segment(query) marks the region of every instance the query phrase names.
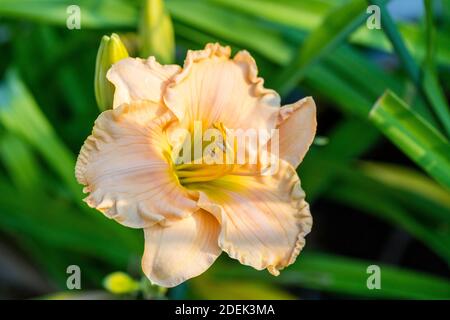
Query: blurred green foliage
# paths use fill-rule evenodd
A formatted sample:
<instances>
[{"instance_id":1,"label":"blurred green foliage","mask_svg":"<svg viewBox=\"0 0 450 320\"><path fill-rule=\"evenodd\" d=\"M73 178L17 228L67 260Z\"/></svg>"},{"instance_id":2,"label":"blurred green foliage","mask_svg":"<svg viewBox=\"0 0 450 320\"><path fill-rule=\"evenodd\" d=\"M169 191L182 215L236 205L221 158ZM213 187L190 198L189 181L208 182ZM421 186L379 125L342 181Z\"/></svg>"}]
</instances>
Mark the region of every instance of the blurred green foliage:
<instances>
[{"instance_id":1,"label":"blurred green foliage","mask_svg":"<svg viewBox=\"0 0 450 320\"><path fill-rule=\"evenodd\" d=\"M450 193L449 110L446 98L450 88L450 1L425 1L425 15L417 22L395 22L385 7L388 1L341 0L202 0L166 0L165 6L173 21L178 64L182 64L186 49L202 48L206 42L216 41L231 45L234 50L245 48L254 55L267 86L279 90L284 96L304 94L314 95L319 107L319 134L327 136L327 144L314 146L298 169L309 202L329 201L371 216L407 233L425 245L448 265L450 261ZM143 1L109 0L88 1L48 0L0 0L0 68L4 73L0 88L0 233L13 241L60 290L65 290L67 265L80 264L87 289L101 289L104 277L112 271L123 270L140 279L139 261L143 250L142 232L122 227L87 207L82 201L81 187L75 181L73 170L77 152L90 131L98 112L94 96L93 81L98 42L105 33L118 32L132 55L139 46L138 28ZM447 278L374 261L366 261L322 252L322 248L310 243L296 263L276 278L229 261L223 257L205 274L169 292L169 297L287 299L297 297L287 289L306 288L360 297L450 299L450 283ZM418 165L367 161L366 155L388 139ZM367 290L367 266L372 264L380 265L382 270L382 290ZM382 29L368 29L366 8L371 2L381 6ZM81 7L81 30L66 29L67 7L75 3ZM382 64L377 57L398 57L399 64ZM321 120L331 116L334 122L323 127ZM52 298L70 298L74 295L57 295ZM170 47L165 59L172 59ZM341 234L356 241L352 234ZM439 4L444 10L436 10L432 10ZM312 232L320 232L320 224Z\"/></svg>"}]
</instances>

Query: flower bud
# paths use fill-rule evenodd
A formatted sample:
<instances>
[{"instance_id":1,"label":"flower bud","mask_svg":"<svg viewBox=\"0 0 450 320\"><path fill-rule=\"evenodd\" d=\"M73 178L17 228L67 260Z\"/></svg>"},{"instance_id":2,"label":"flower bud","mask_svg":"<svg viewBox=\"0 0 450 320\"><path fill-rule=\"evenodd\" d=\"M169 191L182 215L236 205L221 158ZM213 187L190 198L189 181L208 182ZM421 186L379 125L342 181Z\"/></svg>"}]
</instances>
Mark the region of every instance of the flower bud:
<instances>
[{"instance_id":1,"label":"flower bud","mask_svg":"<svg viewBox=\"0 0 450 320\"><path fill-rule=\"evenodd\" d=\"M140 53L142 57L155 56L158 61L163 64L172 63L174 60L175 46L173 26L169 13L165 10L163 0L145 0L139 27L139 33L141 48Z\"/></svg>"},{"instance_id":2,"label":"flower bud","mask_svg":"<svg viewBox=\"0 0 450 320\"><path fill-rule=\"evenodd\" d=\"M139 283L133 279L127 274L122 272L115 272L110 274L104 279L103 284L106 290L112 293L117 294L123 294L132 293L139 290Z\"/></svg>"},{"instance_id":3,"label":"flower bud","mask_svg":"<svg viewBox=\"0 0 450 320\"><path fill-rule=\"evenodd\" d=\"M98 106L101 111L111 108L113 104L114 86L107 80L106 75L107 72L112 65L122 59L128 57L128 53L126 48L117 34L113 33L111 37L107 36L103 36L100 45L97 55L96 62L94 85L96 99Z\"/></svg>"}]
</instances>

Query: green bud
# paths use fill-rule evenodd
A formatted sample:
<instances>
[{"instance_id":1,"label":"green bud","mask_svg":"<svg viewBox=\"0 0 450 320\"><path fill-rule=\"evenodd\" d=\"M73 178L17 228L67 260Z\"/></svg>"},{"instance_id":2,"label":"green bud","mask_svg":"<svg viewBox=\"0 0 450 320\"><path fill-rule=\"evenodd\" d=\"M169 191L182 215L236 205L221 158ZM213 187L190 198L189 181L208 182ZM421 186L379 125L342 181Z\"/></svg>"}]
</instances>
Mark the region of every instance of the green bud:
<instances>
[{"instance_id":1,"label":"green bud","mask_svg":"<svg viewBox=\"0 0 450 320\"><path fill-rule=\"evenodd\" d=\"M97 55L96 62L94 85L96 99L99 109L103 111L111 108L113 104L114 86L106 78L106 74L112 65L122 59L128 57L128 53L126 48L117 34L113 33L111 37L103 36L100 45Z\"/></svg>"},{"instance_id":2,"label":"green bud","mask_svg":"<svg viewBox=\"0 0 450 320\"><path fill-rule=\"evenodd\" d=\"M139 290L140 286L138 282L131 278L128 274L121 272L115 272L110 274L104 279L103 284L106 290L114 294L122 294L133 293Z\"/></svg>"},{"instance_id":3,"label":"green bud","mask_svg":"<svg viewBox=\"0 0 450 320\"><path fill-rule=\"evenodd\" d=\"M158 62L165 64L171 63L174 61L175 47L174 33L171 19L169 13L165 10L163 0L145 0L139 27L139 33L141 48L140 53L142 57L155 56Z\"/></svg>"}]
</instances>

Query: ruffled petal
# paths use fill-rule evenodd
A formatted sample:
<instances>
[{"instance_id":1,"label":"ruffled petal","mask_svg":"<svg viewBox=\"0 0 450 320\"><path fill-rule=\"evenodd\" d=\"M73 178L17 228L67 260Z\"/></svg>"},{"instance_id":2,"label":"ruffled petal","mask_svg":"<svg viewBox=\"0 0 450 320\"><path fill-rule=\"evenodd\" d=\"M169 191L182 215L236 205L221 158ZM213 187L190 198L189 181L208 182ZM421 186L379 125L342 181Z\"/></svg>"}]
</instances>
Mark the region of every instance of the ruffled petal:
<instances>
[{"instance_id":1,"label":"ruffled petal","mask_svg":"<svg viewBox=\"0 0 450 320\"><path fill-rule=\"evenodd\" d=\"M280 270L294 262L305 243L305 236L311 231L312 221L308 205L304 200L305 194L301 188L299 179L293 167L287 162L280 160L279 170L274 174L265 176L238 176L230 175L199 188L200 195L198 205L202 208L212 213L219 221L221 225L221 232L219 238L219 245L229 256L238 260L243 264L251 266L259 270L267 268L270 273L278 275Z\"/></svg>"},{"instance_id":2,"label":"ruffled petal","mask_svg":"<svg viewBox=\"0 0 450 320\"><path fill-rule=\"evenodd\" d=\"M316 106L312 97L306 97L292 104L281 107L278 126L279 130L279 156L290 163L295 168L300 164L313 141L316 131L317 124L316 117Z\"/></svg>"},{"instance_id":3,"label":"ruffled petal","mask_svg":"<svg viewBox=\"0 0 450 320\"><path fill-rule=\"evenodd\" d=\"M201 121L204 129L208 128L215 123L222 122L225 127L240 129L273 129L276 125L280 103L280 98L276 92L263 87L263 79L258 77L256 63L247 51L240 51L234 58L230 60L230 48L221 46L217 44L207 44L204 50L194 51L189 51L185 61L183 71L172 78L167 86L164 95L165 104L179 119L183 127L188 128L196 121Z\"/></svg>"},{"instance_id":4,"label":"ruffled petal","mask_svg":"<svg viewBox=\"0 0 450 320\"><path fill-rule=\"evenodd\" d=\"M115 108L124 103L129 103L140 100L148 100L159 103L167 81L172 77L179 72L181 68L177 65L160 65L153 56L145 60L138 58L125 58L113 65L107 74L107 78L115 87L113 107Z\"/></svg>"},{"instance_id":5,"label":"ruffled petal","mask_svg":"<svg viewBox=\"0 0 450 320\"><path fill-rule=\"evenodd\" d=\"M137 228L148 227L167 218L172 218L176 219L187 216L197 209L194 196L181 186L173 172L169 159L170 155L170 148L163 130L166 124L172 120L173 116L170 112L165 112L163 107L148 101L143 103L124 104L117 108L103 112L97 119L91 136L87 138L80 152L75 169L76 178L81 184L85 185L84 192L91 192L85 200L88 205L101 211L107 216L116 220L123 225Z\"/></svg>"},{"instance_id":6,"label":"ruffled petal","mask_svg":"<svg viewBox=\"0 0 450 320\"><path fill-rule=\"evenodd\" d=\"M155 225L149 228L145 229L145 249L142 261L142 268L147 277L155 284L165 287L173 287L189 279L197 276L206 271L213 263L220 254L221 250L217 243L220 230L218 222L212 215L205 211L199 210L191 216L166 226Z\"/></svg>"}]
</instances>

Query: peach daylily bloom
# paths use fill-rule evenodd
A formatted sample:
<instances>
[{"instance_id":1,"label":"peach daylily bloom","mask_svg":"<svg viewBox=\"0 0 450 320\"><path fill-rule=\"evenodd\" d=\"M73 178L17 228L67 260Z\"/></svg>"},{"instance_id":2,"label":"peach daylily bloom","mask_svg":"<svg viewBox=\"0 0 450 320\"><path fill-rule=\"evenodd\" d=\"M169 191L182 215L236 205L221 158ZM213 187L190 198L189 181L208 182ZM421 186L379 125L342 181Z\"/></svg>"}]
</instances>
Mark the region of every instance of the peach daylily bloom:
<instances>
[{"instance_id":1,"label":"peach daylily bloom","mask_svg":"<svg viewBox=\"0 0 450 320\"><path fill-rule=\"evenodd\" d=\"M152 56L146 60L135 58L126 58L113 65L106 76L115 86L113 109L103 112L96 121L92 132L83 145L76 164L76 177L89 195L85 200L87 204L128 227L145 229L145 249L142 261L143 271L153 283L167 287L175 286L206 271L223 251L241 263L259 270L266 269L273 275L278 275L280 270L293 263L305 244L305 235L311 231L312 219L295 168L299 165L313 140L316 128L316 109L313 99L309 97L280 108L280 98L276 92L263 87L263 80L257 76L257 68L254 60L247 51L240 51L231 60L229 47L223 47L218 44L208 44L204 50L188 51L183 68L176 65L160 65ZM172 153L177 143L172 134L176 128L192 129L193 121L200 121L205 129L218 125L228 129L279 129L279 150L278 169L273 175L264 175L247 164L221 170L220 164L210 168L203 164L186 169L174 163Z\"/></svg>"}]
</instances>

